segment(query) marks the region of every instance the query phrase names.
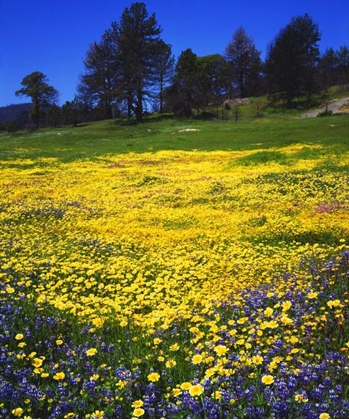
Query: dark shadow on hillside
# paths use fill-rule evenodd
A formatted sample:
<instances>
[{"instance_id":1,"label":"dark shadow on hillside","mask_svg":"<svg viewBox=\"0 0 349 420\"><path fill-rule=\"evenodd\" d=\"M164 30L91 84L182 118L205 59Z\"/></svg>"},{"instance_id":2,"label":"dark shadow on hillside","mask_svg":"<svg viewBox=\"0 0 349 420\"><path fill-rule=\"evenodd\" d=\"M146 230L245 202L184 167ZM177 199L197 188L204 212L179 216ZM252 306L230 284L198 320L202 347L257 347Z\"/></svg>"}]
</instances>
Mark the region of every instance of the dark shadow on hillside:
<instances>
[{"instance_id":1,"label":"dark shadow on hillside","mask_svg":"<svg viewBox=\"0 0 349 420\"><path fill-rule=\"evenodd\" d=\"M151 114L145 115L144 120L144 122L157 122L167 120L172 120L175 118L173 114L165 113L161 114Z\"/></svg>"},{"instance_id":2,"label":"dark shadow on hillside","mask_svg":"<svg viewBox=\"0 0 349 420\"><path fill-rule=\"evenodd\" d=\"M72 128L80 128L88 126L88 123L79 123L76 125L69 126Z\"/></svg>"},{"instance_id":3,"label":"dark shadow on hillside","mask_svg":"<svg viewBox=\"0 0 349 420\"><path fill-rule=\"evenodd\" d=\"M163 121L168 120L174 120L175 116L172 114L168 113L158 114L153 114L147 113L143 115L143 120L141 123L137 122L136 118L134 117L126 118L128 117L122 118L117 118L112 121L117 125L124 126L133 126L140 125L148 123L154 123Z\"/></svg>"},{"instance_id":4,"label":"dark shadow on hillside","mask_svg":"<svg viewBox=\"0 0 349 420\"><path fill-rule=\"evenodd\" d=\"M220 118L218 117L220 116L216 113L214 112L204 111L194 116L193 117L194 120L212 120Z\"/></svg>"}]
</instances>

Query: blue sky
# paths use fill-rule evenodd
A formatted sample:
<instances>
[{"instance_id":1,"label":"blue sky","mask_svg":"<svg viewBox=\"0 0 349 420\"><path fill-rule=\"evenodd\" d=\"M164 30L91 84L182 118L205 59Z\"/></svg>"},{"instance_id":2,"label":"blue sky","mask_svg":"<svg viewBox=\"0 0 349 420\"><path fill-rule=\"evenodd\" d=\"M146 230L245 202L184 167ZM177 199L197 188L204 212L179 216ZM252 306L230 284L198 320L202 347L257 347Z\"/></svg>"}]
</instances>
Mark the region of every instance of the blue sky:
<instances>
[{"instance_id":1,"label":"blue sky","mask_svg":"<svg viewBox=\"0 0 349 420\"><path fill-rule=\"evenodd\" d=\"M79 75L84 72L83 60L90 44L100 39L105 30L109 28L113 21L119 21L123 10L131 5L133 1L112 0L0 0L0 106L18 103L29 102L30 98L17 98L13 92L21 88L21 82L24 77L34 71L40 71L48 77L49 81L60 93L60 104L73 99ZM308 13L319 27L322 34L320 44L321 52L330 47L336 50L343 45L349 46L349 0L176 0L144 0L149 14L155 13L158 23L162 29L162 40L172 45L172 51L177 58L184 49L190 48L199 56L217 53L223 53L233 34L240 25L244 27L248 35L252 37L257 48L261 51L264 59L268 45L282 28L288 24L292 17Z\"/></svg>"}]
</instances>

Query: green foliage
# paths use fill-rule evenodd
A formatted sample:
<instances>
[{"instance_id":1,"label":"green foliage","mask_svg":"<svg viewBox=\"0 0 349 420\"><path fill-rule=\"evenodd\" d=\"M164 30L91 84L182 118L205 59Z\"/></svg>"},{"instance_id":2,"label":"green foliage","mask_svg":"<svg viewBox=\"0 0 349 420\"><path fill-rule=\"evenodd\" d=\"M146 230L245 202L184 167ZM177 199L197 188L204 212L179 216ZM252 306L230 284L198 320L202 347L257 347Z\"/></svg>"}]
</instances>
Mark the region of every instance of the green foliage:
<instances>
[{"instance_id":1,"label":"green foliage","mask_svg":"<svg viewBox=\"0 0 349 420\"><path fill-rule=\"evenodd\" d=\"M245 157L238 159L237 164L243 165L246 166L260 164L267 164L271 162L276 162L282 164L287 164L287 158L283 153L276 151L265 151L261 152L257 152Z\"/></svg>"},{"instance_id":2,"label":"green foliage","mask_svg":"<svg viewBox=\"0 0 349 420\"><path fill-rule=\"evenodd\" d=\"M13 135L18 131L19 131L19 126L16 120L10 120L5 124L7 132Z\"/></svg>"},{"instance_id":3,"label":"green foliage","mask_svg":"<svg viewBox=\"0 0 349 420\"><path fill-rule=\"evenodd\" d=\"M261 52L256 49L252 38L248 36L244 28L240 26L234 33L231 41L226 48L225 56L231 68L231 80L233 85L237 92L238 97L243 98L251 94L255 94L259 76L262 69L262 63L260 57Z\"/></svg>"},{"instance_id":4,"label":"green foliage","mask_svg":"<svg viewBox=\"0 0 349 420\"><path fill-rule=\"evenodd\" d=\"M197 56L190 48L181 53L176 64L174 82L172 86L167 91L167 99L172 110L177 116L188 118L192 116L194 103L195 103L195 93L198 70L197 63Z\"/></svg>"},{"instance_id":5,"label":"green foliage","mask_svg":"<svg viewBox=\"0 0 349 420\"><path fill-rule=\"evenodd\" d=\"M124 9L119 23L113 22L111 28L105 31L100 42L96 42L91 45L87 53L84 62L86 72L81 77L81 82L78 88L80 95L94 107L99 108L100 114L95 117L100 119L107 118L111 119L115 113L118 114L126 112L128 117L135 115L137 122L142 122L145 110L144 103L159 94L160 108L162 110L164 83L168 80L173 64L173 59L170 46L160 39L161 30L154 14L149 17L145 3L137 2Z\"/></svg>"},{"instance_id":6,"label":"green foliage","mask_svg":"<svg viewBox=\"0 0 349 420\"><path fill-rule=\"evenodd\" d=\"M333 111L331 110L325 110L325 111L318 113L317 117L324 117L333 115Z\"/></svg>"},{"instance_id":7,"label":"green foliage","mask_svg":"<svg viewBox=\"0 0 349 420\"><path fill-rule=\"evenodd\" d=\"M292 18L290 23L279 32L275 39L270 45L266 60L266 71L268 78L270 89L270 93L285 100L288 108L292 107L294 99L300 96L306 96L310 99L311 95L317 92L317 88L315 75L316 71L316 65L320 56L320 52L317 44L320 39L320 33L317 24L314 23L309 15L305 15Z\"/></svg>"},{"instance_id":8,"label":"green foliage","mask_svg":"<svg viewBox=\"0 0 349 420\"><path fill-rule=\"evenodd\" d=\"M40 121L42 117L46 114L47 109L56 103L58 99L58 93L56 89L48 84L48 78L42 72L36 71L24 77L21 83L23 87L15 92L16 96L26 96L31 98L33 103L33 107L31 110L31 116L34 124L39 128Z\"/></svg>"}]
</instances>

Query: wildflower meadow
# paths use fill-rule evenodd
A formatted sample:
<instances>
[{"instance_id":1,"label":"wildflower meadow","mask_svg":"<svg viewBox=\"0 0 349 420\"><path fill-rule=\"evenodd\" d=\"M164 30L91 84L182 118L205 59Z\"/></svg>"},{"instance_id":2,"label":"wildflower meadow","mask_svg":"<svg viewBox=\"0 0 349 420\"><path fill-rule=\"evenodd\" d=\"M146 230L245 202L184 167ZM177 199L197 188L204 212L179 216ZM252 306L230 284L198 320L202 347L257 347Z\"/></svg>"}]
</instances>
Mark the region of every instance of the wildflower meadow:
<instances>
[{"instance_id":1,"label":"wildflower meadow","mask_svg":"<svg viewBox=\"0 0 349 420\"><path fill-rule=\"evenodd\" d=\"M298 140L295 132L295 141L267 148L256 140L253 147L209 150L202 148L137 151L113 151L113 146L97 156L64 160L49 152L32 154L17 142L1 159L0 230L0 418L349 418L349 246L349 200L348 149L320 142L312 144ZM80 148L68 130L48 135L46 141L58 148ZM197 132L175 133L168 131L167 136L180 144L191 138L200 139L208 125L202 125ZM36 133L26 139L35 150ZM329 127L333 120L325 117L321 123ZM336 117L344 126L348 126L346 117ZM225 126L225 136L237 136ZM83 136L88 136L88 127L82 127ZM128 132L126 142L133 141ZM304 131L308 123L301 122Z\"/></svg>"}]
</instances>

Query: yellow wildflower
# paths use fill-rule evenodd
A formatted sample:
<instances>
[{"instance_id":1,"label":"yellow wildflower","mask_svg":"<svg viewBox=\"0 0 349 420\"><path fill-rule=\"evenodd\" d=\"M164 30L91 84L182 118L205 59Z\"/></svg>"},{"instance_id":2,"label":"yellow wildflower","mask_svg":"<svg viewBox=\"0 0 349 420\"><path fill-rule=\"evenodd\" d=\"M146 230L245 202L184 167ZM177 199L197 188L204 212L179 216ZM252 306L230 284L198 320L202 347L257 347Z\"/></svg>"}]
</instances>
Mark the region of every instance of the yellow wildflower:
<instances>
[{"instance_id":1,"label":"yellow wildflower","mask_svg":"<svg viewBox=\"0 0 349 420\"><path fill-rule=\"evenodd\" d=\"M15 416L21 416L23 413L23 409L19 407L17 408L16 408L12 410L12 414Z\"/></svg>"},{"instance_id":2,"label":"yellow wildflower","mask_svg":"<svg viewBox=\"0 0 349 420\"><path fill-rule=\"evenodd\" d=\"M32 365L37 368L41 366L42 366L43 361L41 360L43 359L35 358L34 358L32 362Z\"/></svg>"},{"instance_id":3,"label":"yellow wildflower","mask_svg":"<svg viewBox=\"0 0 349 420\"><path fill-rule=\"evenodd\" d=\"M131 407L135 408L139 408L143 406L143 404L144 404L142 400L138 400L134 401L131 405Z\"/></svg>"},{"instance_id":4,"label":"yellow wildflower","mask_svg":"<svg viewBox=\"0 0 349 420\"><path fill-rule=\"evenodd\" d=\"M263 384L268 385L272 384L274 381L274 380L273 376L269 375L264 375L261 380Z\"/></svg>"},{"instance_id":5,"label":"yellow wildflower","mask_svg":"<svg viewBox=\"0 0 349 420\"><path fill-rule=\"evenodd\" d=\"M133 410L133 415L137 417L138 417L142 416L145 412L144 409L140 408L135 408L134 412Z\"/></svg>"},{"instance_id":6,"label":"yellow wildflower","mask_svg":"<svg viewBox=\"0 0 349 420\"><path fill-rule=\"evenodd\" d=\"M65 373L63 372L60 372L56 373L53 377L53 379L58 380L63 380L65 377Z\"/></svg>"},{"instance_id":7,"label":"yellow wildflower","mask_svg":"<svg viewBox=\"0 0 349 420\"><path fill-rule=\"evenodd\" d=\"M166 366L167 368L171 368L175 366L176 365L176 361L172 359L171 359L166 362Z\"/></svg>"},{"instance_id":8,"label":"yellow wildflower","mask_svg":"<svg viewBox=\"0 0 349 420\"><path fill-rule=\"evenodd\" d=\"M222 345L217 345L219 346L214 347L214 350L218 356L222 356L226 354L228 352L228 348L226 346Z\"/></svg>"},{"instance_id":9,"label":"yellow wildflower","mask_svg":"<svg viewBox=\"0 0 349 420\"><path fill-rule=\"evenodd\" d=\"M198 385L192 385L189 390L190 395L193 396L199 396L203 393L204 389L200 384L196 384Z\"/></svg>"},{"instance_id":10,"label":"yellow wildflower","mask_svg":"<svg viewBox=\"0 0 349 420\"><path fill-rule=\"evenodd\" d=\"M264 312L264 315L268 317L270 317L273 313L274 312L272 308L268 307L267 307Z\"/></svg>"},{"instance_id":11,"label":"yellow wildflower","mask_svg":"<svg viewBox=\"0 0 349 420\"><path fill-rule=\"evenodd\" d=\"M185 382L183 383L182 383L180 387L181 387L182 390L189 390L191 388L192 384L189 382Z\"/></svg>"},{"instance_id":12,"label":"yellow wildflower","mask_svg":"<svg viewBox=\"0 0 349 420\"><path fill-rule=\"evenodd\" d=\"M87 350L86 353L87 356L92 356L96 354L97 353L97 349L93 348L91 348Z\"/></svg>"},{"instance_id":13,"label":"yellow wildflower","mask_svg":"<svg viewBox=\"0 0 349 420\"><path fill-rule=\"evenodd\" d=\"M160 379L160 375L158 373L154 372L152 373L151 373L147 376L148 380L152 382L156 382Z\"/></svg>"},{"instance_id":14,"label":"yellow wildflower","mask_svg":"<svg viewBox=\"0 0 349 420\"><path fill-rule=\"evenodd\" d=\"M252 359L252 362L257 365L259 365L263 363L263 357L258 355L256 357L255 355Z\"/></svg>"},{"instance_id":15,"label":"yellow wildflower","mask_svg":"<svg viewBox=\"0 0 349 420\"><path fill-rule=\"evenodd\" d=\"M196 354L198 355L194 355L192 358L192 362L195 364L200 364L202 362L203 358L200 354Z\"/></svg>"}]
</instances>

